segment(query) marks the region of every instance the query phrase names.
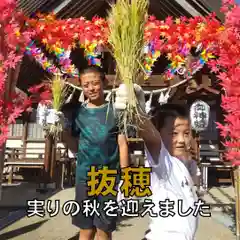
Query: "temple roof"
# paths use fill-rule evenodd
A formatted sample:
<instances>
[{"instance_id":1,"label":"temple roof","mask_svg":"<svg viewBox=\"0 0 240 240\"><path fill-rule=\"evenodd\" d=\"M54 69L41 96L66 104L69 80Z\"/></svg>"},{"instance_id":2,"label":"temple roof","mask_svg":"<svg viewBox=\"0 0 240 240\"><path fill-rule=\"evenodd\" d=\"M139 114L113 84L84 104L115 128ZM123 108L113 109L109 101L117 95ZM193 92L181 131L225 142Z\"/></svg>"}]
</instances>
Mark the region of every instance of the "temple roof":
<instances>
[{"instance_id":1,"label":"temple roof","mask_svg":"<svg viewBox=\"0 0 240 240\"><path fill-rule=\"evenodd\" d=\"M94 17L92 16L97 15L101 17L105 17L109 8L109 0L17 0L19 8L20 8L29 16L34 13L39 11L43 13L50 12L55 12L59 18L76 18L82 16L89 18ZM220 19L222 19L222 15L220 13L221 0L170 0L172 1L164 0L150 0L150 4L149 13L155 15L159 19L163 19L169 16L179 17L180 16L187 16L187 17L199 15L207 15L210 11L215 11Z\"/></svg>"}]
</instances>

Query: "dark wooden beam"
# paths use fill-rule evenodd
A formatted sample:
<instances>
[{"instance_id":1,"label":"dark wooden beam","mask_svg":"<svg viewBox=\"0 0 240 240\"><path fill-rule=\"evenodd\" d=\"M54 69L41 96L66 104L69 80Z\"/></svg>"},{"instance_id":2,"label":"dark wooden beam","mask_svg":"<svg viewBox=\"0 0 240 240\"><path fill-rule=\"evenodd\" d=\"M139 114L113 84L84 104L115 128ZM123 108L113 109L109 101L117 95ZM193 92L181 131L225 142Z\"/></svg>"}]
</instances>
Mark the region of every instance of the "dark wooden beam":
<instances>
[{"instance_id":1,"label":"dark wooden beam","mask_svg":"<svg viewBox=\"0 0 240 240\"><path fill-rule=\"evenodd\" d=\"M27 143L28 129L29 117L30 117L28 112L24 112L23 117L23 130L22 141L23 145L24 157L26 154Z\"/></svg>"},{"instance_id":2,"label":"dark wooden beam","mask_svg":"<svg viewBox=\"0 0 240 240\"><path fill-rule=\"evenodd\" d=\"M182 85L181 85L176 88L175 89L174 96L172 98L172 102L180 104L183 103L181 104L186 104L187 100L186 102L186 95L185 91L186 87L186 84Z\"/></svg>"},{"instance_id":3,"label":"dark wooden beam","mask_svg":"<svg viewBox=\"0 0 240 240\"><path fill-rule=\"evenodd\" d=\"M52 179L51 178L51 172L52 158L52 154L54 150L54 140L52 136L47 136L45 140L45 145L44 162L44 183L46 184L50 183Z\"/></svg>"},{"instance_id":4,"label":"dark wooden beam","mask_svg":"<svg viewBox=\"0 0 240 240\"><path fill-rule=\"evenodd\" d=\"M56 173L56 150L57 142L55 138L52 141L52 146L51 157L50 176L51 182L56 182L56 176L57 178Z\"/></svg>"},{"instance_id":5,"label":"dark wooden beam","mask_svg":"<svg viewBox=\"0 0 240 240\"><path fill-rule=\"evenodd\" d=\"M224 114L223 110L221 106L221 95L220 93L216 100L216 117L217 117L216 121L222 124L224 124ZM223 145L225 139L223 137L220 133L219 128L218 131L218 141L219 149L222 150L226 150L225 145L224 147L224 143Z\"/></svg>"},{"instance_id":6,"label":"dark wooden beam","mask_svg":"<svg viewBox=\"0 0 240 240\"><path fill-rule=\"evenodd\" d=\"M209 95L207 94L219 95L220 93L220 91L208 86L204 85L205 84L200 84L200 85L195 88L197 89L186 88L186 94L189 95L196 94L197 92L202 94L200 95Z\"/></svg>"}]
</instances>

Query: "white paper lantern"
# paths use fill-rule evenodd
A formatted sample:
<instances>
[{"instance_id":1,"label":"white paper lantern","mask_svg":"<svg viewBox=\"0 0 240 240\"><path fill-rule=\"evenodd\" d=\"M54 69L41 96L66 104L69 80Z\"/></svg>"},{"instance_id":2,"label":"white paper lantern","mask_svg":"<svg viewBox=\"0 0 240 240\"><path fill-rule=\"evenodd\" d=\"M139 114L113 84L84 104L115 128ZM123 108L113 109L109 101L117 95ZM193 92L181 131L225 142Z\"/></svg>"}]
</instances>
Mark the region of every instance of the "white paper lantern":
<instances>
[{"instance_id":1,"label":"white paper lantern","mask_svg":"<svg viewBox=\"0 0 240 240\"><path fill-rule=\"evenodd\" d=\"M210 106L206 103L200 100L196 100L191 106L190 111L191 127L197 132L200 132L206 130L208 126L209 122L210 112Z\"/></svg>"}]
</instances>

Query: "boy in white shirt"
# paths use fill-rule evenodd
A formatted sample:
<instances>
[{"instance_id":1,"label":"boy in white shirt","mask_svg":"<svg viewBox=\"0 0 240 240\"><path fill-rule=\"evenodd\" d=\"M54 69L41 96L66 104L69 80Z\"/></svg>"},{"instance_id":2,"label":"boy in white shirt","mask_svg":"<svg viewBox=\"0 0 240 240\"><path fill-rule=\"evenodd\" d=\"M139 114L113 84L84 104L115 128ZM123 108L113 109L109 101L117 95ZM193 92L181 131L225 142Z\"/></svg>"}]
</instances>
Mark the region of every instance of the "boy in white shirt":
<instances>
[{"instance_id":1,"label":"boy in white shirt","mask_svg":"<svg viewBox=\"0 0 240 240\"><path fill-rule=\"evenodd\" d=\"M154 114L153 121L154 126L148 125L150 131L154 131L155 139L156 143L160 141L160 153L158 157L154 155L157 148L157 146L149 150L150 143L144 130L141 135L144 139L147 149L147 157L149 165L152 169L152 199L155 204L156 212L162 212L159 203L161 201L166 202L166 198L174 202L174 216L151 218L150 231L146 236L147 239L152 240L162 239L167 240L175 239L182 240L193 240L195 235L197 224L197 219L192 213L187 216L182 217L179 211L186 212L190 207L194 209L194 204L197 200L197 196L195 190L193 181L190 174L190 168L187 168L187 163L190 163L189 158L190 143L192 138L190 124L187 113L180 107L176 105L170 105L166 104L157 109ZM157 139L156 129L160 132L161 139Z\"/></svg>"},{"instance_id":2,"label":"boy in white shirt","mask_svg":"<svg viewBox=\"0 0 240 240\"><path fill-rule=\"evenodd\" d=\"M139 127L140 134L145 143L148 162L146 165L152 167L151 185L152 191L152 195L151 199L155 205L153 211L160 214L156 217L152 217L148 232L145 237L149 240L193 240L196 232L198 219L193 214L195 207L194 203L198 200L192 179L188 170L185 165L180 159L187 159L189 153L191 138L191 133L190 122L186 113L176 106L169 107L166 105L156 110L154 114L153 123L147 116L143 117L143 121ZM143 107L145 100L144 93L140 86L135 86L136 97L138 98L140 107L139 112ZM115 106L123 106L124 99L118 99ZM167 204L173 208L169 210L168 215L164 209ZM184 214L191 208L193 209L190 214Z\"/></svg>"}]
</instances>

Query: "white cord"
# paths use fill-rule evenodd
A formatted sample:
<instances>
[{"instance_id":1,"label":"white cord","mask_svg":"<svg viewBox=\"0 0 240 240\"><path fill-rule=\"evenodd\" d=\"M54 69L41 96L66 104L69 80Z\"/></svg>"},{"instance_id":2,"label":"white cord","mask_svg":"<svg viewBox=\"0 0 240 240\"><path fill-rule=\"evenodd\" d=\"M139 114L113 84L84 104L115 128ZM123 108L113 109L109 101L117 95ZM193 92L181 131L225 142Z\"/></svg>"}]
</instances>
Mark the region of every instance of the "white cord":
<instances>
[{"instance_id":1,"label":"white cord","mask_svg":"<svg viewBox=\"0 0 240 240\"><path fill-rule=\"evenodd\" d=\"M161 89L155 90L150 91L144 90L145 95L148 95L152 93L155 94L159 93L164 92L167 90L170 90L183 84L189 80L187 79L185 79L169 87ZM82 88L68 82L66 82L66 84L72 87L81 91L82 91ZM113 91L114 92L118 90L118 88L115 88L111 90L104 90L104 93L109 93Z\"/></svg>"}]
</instances>

